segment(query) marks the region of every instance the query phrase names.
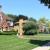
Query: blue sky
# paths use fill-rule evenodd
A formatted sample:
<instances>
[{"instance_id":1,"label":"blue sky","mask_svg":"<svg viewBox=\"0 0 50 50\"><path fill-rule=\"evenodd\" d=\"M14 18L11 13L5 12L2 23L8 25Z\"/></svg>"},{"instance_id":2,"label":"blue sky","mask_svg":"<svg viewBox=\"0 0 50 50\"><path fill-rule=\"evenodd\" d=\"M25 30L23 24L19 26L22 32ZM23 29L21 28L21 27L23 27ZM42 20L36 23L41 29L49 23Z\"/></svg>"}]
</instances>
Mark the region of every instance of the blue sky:
<instances>
[{"instance_id":1,"label":"blue sky","mask_svg":"<svg viewBox=\"0 0 50 50\"><path fill-rule=\"evenodd\" d=\"M29 17L34 17L32 18L38 19L42 17L44 17L48 19L50 19L50 9L47 8L49 7L47 7L42 4L39 4L41 3L37 0L0 0L0 4L4 7L2 8L3 12L7 13L5 14L9 13L7 14L12 14L19 15L20 14L25 15Z\"/></svg>"}]
</instances>

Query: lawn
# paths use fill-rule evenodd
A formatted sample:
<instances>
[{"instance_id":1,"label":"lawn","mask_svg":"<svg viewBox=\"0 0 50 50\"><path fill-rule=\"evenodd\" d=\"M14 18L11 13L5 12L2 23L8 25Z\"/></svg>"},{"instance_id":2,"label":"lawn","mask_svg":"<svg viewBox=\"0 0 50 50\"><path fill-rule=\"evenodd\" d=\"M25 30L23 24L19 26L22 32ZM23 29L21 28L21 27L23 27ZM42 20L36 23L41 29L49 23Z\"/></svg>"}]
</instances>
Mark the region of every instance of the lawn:
<instances>
[{"instance_id":1,"label":"lawn","mask_svg":"<svg viewBox=\"0 0 50 50\"><path fill-rule=\"evenodd\" d=\"M30 43L29 44L29 39L20 39L18 38L14 35L0 35L0 50L30 50L35 47L38 46Z\"/></svg>"},{"instance_id":2,"label":"lawn","mask_svg":"<svg viewBox=\"0 0 50 50\"><path fill-rule=\"evenodd\" d=\"M50 40L49 36L50 38L50 34L39 34L41 35L37 34L39 35L29 36L24 36L24 38L22 39L17 38L16 35L0 35L0 50L30 50L38 46L42 46L44 44L49 42Z\"/></svg>"}]
</instances>

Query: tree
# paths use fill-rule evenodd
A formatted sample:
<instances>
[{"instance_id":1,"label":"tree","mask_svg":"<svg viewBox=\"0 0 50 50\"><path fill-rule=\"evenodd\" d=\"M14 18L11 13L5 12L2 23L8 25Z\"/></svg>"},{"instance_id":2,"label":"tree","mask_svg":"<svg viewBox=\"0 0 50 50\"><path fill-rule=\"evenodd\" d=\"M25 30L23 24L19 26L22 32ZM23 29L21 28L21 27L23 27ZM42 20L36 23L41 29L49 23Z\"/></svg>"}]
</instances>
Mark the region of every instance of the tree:
<instances>
[{"instance_id":1,"label":"tree","mask_svg":"<svg viewBox=\"0 0 50 50\"><path fill-rule=\"evenodd\" d=\"M50 7L50 0L39 0L41 4L45 4L43 5L48 6L49 9Z\"/></svg>"},{"instance_id":2,"label":"tree","mask_svg":"<svg viewBox=\"0 0 50 50\"><path fill-rule=\"evenodd\" d=\"M47 20L47 19L43 17L39 19L39 23L41 23L45 24Z\"/></svg>"},{"instance_id":3,"label":"tree","mask_svg":"<svg viewBox=\"0 0 50 50\"><path fill-rule=\"evenodd\" d=\"M21 15L16 16L18 15L8 14L6 15L14 20L12 21L16 21L16 22L20 20L18 19L22 19L27 20L29 18L27 16Z\"/></svg>"},{"instance_id":4,"label":"tree","mask_svg":"<svg viewBox=\"0 0 50 50\"><path fill-rule=\"evenodd\" d=\"M28 35L29 35L32 34L30 35L37 33L36 28L37 27L36 20L33 18L29 18L28 20L24 25L25 34Z\"/></svg>"},{"instance_id":5,"label":"tree","mask_svg":"<svg viewBox=\"0 0 50 50\"><path fill-rule=\"evenodd\" d=\"M2 5L0 5L0 8L2 8Z\"/></svg>"},{"instance_id":6,"label":"tree","mask_svg":"<svg viewBox=\"0 0 50 50\"><path fill-rule=\"evenodd\" d=\"M50 32L50 22L49 19L46 25L47 26L46 30L49 34Z\"/></svg>"},{"instance_id":7,"label":"tree","mask_svg":"<svg viewBox=\"0 0 50 50\"><path fill-rule=\"evenodd\" d=\"M18 21L19 19L28 20L28 17L23 15L18 15Z\"/></svg>"},{"instance_id":8,"label":"tree","mask_svg":"<svg viewBox=\"0 0 50 50\"><path fill-rule=\"evenodd\" d=\"M46 25L47 19L43 17L44 18L40 18L38 22L39 30L39 32L44 32L45 31L45 27Z\"/></svg>"},{"instance_id":9,"label":"tree","mask_svg":"<svg viewBox=\"0 0 50 50\"><path fill-rule=\"evenodd\" d=\"M37 22L36 19L35 19L31 17L27 20L32 21L36 23Z\"/></svg>"},{"instance_id":10,"label":"tree","mask_svg":"<svg viewBox=\"0 0 50 50\"><path fill-rule=\"evenodd\" d=\"M18 16L11 14L7 14L7 16L11 18L14 22L17 21L18 17Z\"/></svg>"}]
</instances>

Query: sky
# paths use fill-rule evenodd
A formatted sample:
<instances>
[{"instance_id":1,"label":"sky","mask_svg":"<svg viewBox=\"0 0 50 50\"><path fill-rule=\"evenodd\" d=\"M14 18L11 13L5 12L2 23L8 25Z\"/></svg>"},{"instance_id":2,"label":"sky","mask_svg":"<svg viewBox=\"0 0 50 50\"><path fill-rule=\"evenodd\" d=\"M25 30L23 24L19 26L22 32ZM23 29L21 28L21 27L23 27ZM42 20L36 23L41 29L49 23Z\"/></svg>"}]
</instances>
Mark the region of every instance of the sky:
<instances>
[{"instance_id":1,"label":"sky","mask_svg":"<svg viewBox=\"0 0 50 50\"><path fill-rule=\"evenodd\" d=\"M40 18L45 17L46 19L50 19L50 8L49 10L47 6L44 6L44 4L42 4L37 0L0 0L0 5L2 5L2 10L5 14L9 14L20 15L24 15L30 17L32 17L38 20Z\"/></svg>"}]
</instances>

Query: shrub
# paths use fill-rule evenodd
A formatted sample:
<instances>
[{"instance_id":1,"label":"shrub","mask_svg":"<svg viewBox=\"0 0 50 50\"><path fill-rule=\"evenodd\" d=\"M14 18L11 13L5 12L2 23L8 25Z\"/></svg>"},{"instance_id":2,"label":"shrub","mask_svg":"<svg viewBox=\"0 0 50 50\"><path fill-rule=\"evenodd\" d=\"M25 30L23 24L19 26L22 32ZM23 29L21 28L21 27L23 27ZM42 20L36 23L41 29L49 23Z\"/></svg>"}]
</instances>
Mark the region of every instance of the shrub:
<instances>
[{"instance_id":1,"label":"shrub","mask_svg":"<svg viewBox=\"0 0 50 50\"><path fill-rule=\"evenodd\" d=\"M28 35L33 35L37 34L37 31L33 29L27 31L23 34Z\"/></svg>"},{"instance_id":2,"label":"shrub","mask_svg":"<svg viewBox=\"0 0 50 50\"><path fill-rule=\"evenodd\" d=\"M5 32L0 32L0 35L16 35L18 33L14 31L3 31Z\"/></svg>"},{"instance_id":3,"label":"shrub","mask_svg":"<svg viewBox=\"0 0 50 50\"><path fill-rule=\"evenodd\" d=\"M37 27L36 23L32 22L27 22L24 26L24 28L23 28L25 31L24 35L32 35L37 34Z\"/></svg>"}]
</instances>

